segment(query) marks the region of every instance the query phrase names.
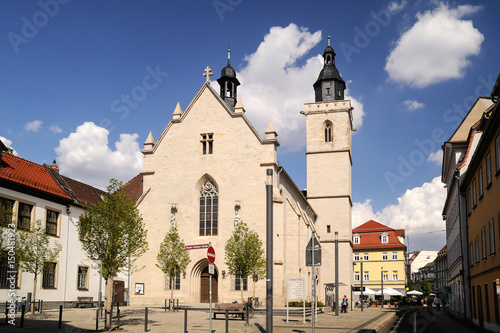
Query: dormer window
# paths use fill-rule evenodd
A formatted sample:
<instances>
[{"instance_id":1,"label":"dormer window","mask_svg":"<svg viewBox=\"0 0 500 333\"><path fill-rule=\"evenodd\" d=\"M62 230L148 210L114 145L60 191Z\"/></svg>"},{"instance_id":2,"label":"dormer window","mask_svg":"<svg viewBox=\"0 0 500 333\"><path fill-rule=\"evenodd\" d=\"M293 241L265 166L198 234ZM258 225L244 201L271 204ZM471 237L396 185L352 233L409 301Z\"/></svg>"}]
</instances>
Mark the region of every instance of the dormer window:
<instances>
[{"instance_id":1,"label":"dormer window","mask_svg":"<svg viewBox=\"0 0 500 333\"><path fill-rule=\"evenodd\" d=\"M358 235L354 236L353 237L353 244L360 244L360 236Z\"/></svg>"},{"instance_id":2,"label":"dormer window","mask_svg":"<svg viewBox=\"0 0 500 333\"><path fill-rule=\"evenodd\" d=\"M388 243L388 235L387 233L383 233L381 236L381 242L384 244Z\"/></svg>"}]
</instances>

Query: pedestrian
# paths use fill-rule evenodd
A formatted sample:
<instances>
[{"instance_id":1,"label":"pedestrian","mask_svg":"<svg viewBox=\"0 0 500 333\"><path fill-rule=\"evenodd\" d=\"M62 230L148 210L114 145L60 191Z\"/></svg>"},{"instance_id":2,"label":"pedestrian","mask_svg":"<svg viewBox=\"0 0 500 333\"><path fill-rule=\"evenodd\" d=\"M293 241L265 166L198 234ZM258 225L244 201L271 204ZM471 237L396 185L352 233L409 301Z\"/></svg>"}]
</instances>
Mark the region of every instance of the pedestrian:
<instances>
[{"instance_id":1,"label":"pedestrian","mask_svg":"<svg viewBox=\"0 0 500 333\"><path fill-rule=\"evenodd\" d=\"M348 304L346 295L345 294L341 303L341 313L346 313L347 311L347 306Z\"/></svg>"}]
</instances>

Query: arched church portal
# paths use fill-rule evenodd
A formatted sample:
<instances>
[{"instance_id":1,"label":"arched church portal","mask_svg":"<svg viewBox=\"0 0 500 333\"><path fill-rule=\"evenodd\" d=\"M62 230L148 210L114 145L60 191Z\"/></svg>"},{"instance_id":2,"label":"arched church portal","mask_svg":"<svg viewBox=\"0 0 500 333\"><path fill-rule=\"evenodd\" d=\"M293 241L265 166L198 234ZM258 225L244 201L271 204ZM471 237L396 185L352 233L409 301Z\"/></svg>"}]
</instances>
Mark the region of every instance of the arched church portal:
<instances>
[{"instance_id":1,"label":"arched church portal","mask_svg":"<svg viewBox=\"0 0 500 333\"><path fill-rule=\"evenodd\" d=\"M192 274L193 278L193 290L195 291L194 296L202 303L209 303L210 299L210 287L209 289L210 281L210 275L208 271L208 267L209 263L207 259L201 259L193 268ZM218 302L218 271L216 266L214 272L211 278L212 278L212 303Z\"/></svg>"}]
</instances>

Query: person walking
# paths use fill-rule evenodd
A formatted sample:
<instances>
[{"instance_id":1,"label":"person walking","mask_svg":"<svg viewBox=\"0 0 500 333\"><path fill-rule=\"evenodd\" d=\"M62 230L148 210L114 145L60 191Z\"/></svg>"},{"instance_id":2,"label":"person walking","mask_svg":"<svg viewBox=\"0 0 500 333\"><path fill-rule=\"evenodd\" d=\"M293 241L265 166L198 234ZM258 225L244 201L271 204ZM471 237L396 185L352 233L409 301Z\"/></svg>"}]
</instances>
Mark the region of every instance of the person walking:
<instances>
[{"instance_id":1,"label":"person walking","mask_svg":"<svg viewBox=\"0 0 500 333\"><path fill-rule=\"evenodd\" d=\"M346 295L345 294L341 303L341 313L347 313L347 309L348 303Z\"/></svg>"}]
</instances>

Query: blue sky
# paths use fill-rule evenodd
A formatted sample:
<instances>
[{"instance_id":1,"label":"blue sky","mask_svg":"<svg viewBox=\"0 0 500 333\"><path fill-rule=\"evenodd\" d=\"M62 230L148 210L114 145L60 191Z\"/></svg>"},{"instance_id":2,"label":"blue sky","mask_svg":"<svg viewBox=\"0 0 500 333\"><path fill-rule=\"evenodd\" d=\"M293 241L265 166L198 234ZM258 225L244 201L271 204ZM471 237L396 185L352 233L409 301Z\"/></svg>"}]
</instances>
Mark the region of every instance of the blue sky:
<instances>
[{"instance_id":1,"label":"blue sky","mask_svg":"<svg viewBox=\"0 0 500 333\"><path fill-rule=\"evenodd\" d=\"M410 239L410 249L439 250L445 243L444 225L441 215L445 194L441 181L441 144L449 137L478 95L489 95L499 71L497 58L500 51L497 35L500 3L491 1L312 1L197 0L191 1L93 1L61 0L17 1L0 2L0 81L0 137L22 157L40 164L56 159L64 175L104 188L111 177L126 181L142 170L141 148L150 130L157 139L169 120L178 101L184 110L205 80L202 75L205 67L211 66L216 81L225 65L227 46L231 42L231 62L242 84L239 89L249 119L262 135L271 119L280 137L279 160L300 188L306 188L305 119L299 113L305 103L314 101L312 86L322 66L320 57L331 34L338 68L347 85L347 95L355 105L354 116L352 186L354 227L371 218L395 228L405 228Z\"/></svg>"}]
</instances>

